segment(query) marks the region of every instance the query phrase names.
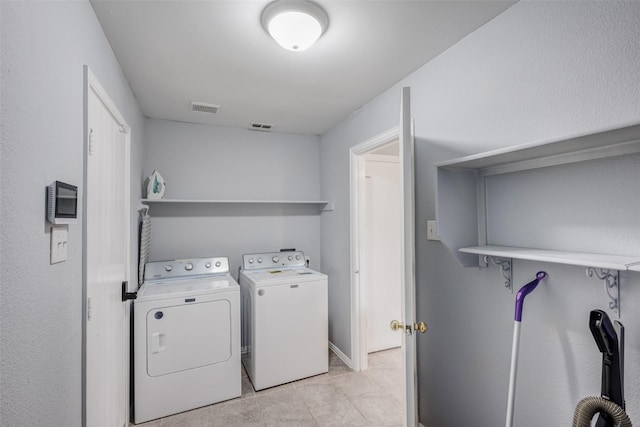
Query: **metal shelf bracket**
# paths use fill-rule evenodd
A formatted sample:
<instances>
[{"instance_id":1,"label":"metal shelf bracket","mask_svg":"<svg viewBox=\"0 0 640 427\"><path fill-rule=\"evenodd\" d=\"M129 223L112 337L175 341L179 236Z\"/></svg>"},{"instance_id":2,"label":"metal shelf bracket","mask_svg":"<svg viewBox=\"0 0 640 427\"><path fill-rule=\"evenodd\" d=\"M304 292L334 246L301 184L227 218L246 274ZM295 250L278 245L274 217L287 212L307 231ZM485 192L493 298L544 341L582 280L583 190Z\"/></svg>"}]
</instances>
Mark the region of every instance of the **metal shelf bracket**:
<instances>
[{"instance_id":1,"label":"metal shelf bracket","mask_svg":"<svg viewBox=\"0 0 640 427\"><path fill-rule=\"evenodd\" d=\"M610 301L608 302L609 307L618 318L620 317L620 296L619 275L619 271L599 268L588 267L586 271L587 277L592 277L595 275L598 279L603 280L604 288Z\"/></svg>"},{"instance_id":2,"label":"metal shelf bracket","mask_svg":"<svg viewBox=\"0 0 640 427\"><path fill-rule=\"evenodd\" d=\"M513 293L512 280L512 258L507 258L495 257L493 256L487 255L483 257L486 265L490 261L495 265L500 267L501 274L505 280L504 287Z\"/></svg>"}]
</instances>

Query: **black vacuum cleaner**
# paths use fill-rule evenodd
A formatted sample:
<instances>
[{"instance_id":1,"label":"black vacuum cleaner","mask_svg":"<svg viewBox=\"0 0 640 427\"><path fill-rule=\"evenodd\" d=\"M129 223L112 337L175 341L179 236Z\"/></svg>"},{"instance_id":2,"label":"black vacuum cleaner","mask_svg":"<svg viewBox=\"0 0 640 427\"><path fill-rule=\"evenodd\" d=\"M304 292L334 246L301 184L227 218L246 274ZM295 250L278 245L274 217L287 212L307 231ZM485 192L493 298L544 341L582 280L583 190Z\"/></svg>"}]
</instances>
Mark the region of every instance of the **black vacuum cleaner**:
<instances>
[{"instance_id":1,"label":"black vacuum cleaner","mask_svg":"<svg viewBox=\"0 0 640 427\"><path fill-rule=\"evenodd\" d=\"M624 327L619 321L615 322L619 332L618 334L607 314L601 310L591 310L589 320L589 327L599 350L602 354L602 372L601 397L585 397L576 408L573 423L573 427L589 426L593 417L597 412L598 416L595 427L632 426L631 422L625 411L623 370L624 372Z\"/></svg>"}]
</instances>

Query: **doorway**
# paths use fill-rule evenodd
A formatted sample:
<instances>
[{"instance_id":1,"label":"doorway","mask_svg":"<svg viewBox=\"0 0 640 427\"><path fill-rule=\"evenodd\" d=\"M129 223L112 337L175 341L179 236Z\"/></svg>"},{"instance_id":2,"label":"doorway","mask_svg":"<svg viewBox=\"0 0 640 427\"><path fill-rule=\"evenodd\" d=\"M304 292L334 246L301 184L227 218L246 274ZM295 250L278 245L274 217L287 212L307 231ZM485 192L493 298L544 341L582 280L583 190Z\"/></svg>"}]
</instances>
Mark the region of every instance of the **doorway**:
<instances>
[{"instance_id":1,"label":"doorway","mask_svg":"<svg viewBox=\"0 0 640 427\"><path fill-rule=\"evenodd\" d=\"M363 192L359 193L360 217L360 275L361 291L364 295L366 326L365 337L367 354L400 347L402 343L401 335L389 327L391 319L401 319L402 275L402 261L400 255L402 251L402 221L401 198L402 184L400 180L399 150L398 141L396 140L364 154L364 179Z\"/></svg>"},{"instance_id":2,"label":"doorway","mask_svg":"<svg viewBox=\"0 0 640 427\"><path fill-rule=\"evenodd\" d=\"M402 231L400 227L392 233L394 226L398 226L402 223L403 211L399 196L397 202L389 201L386 207L383 199L395 190L395 196L401 194L402 188L398 150L399 142L399 128L394 128L355 146L351 150L351 259L353 276L352 283L352 368L357 371L368 369L368 353L401 345L401 336L388 327L390 321L401 317L402 237ZM379 307L378 301L385 298L385 294L396 302ZM390 270L384 270L385 258L390 260ZM385 230L386 222L395 219L395 223ZM396 179L391 178L395 171ZM381 270L383 274L375 277Z\"/></svg>"}]
</instances>

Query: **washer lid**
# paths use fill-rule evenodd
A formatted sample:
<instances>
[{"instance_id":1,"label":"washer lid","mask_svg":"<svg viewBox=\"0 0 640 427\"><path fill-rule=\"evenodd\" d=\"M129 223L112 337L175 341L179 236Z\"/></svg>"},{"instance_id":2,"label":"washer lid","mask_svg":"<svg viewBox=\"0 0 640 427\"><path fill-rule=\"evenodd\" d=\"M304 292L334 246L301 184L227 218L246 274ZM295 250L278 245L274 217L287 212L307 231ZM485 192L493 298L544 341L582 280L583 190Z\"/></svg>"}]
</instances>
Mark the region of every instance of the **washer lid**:
<instances>
[{"instance_id":1,"label":"washer lid","mask_svg":"<svg viewBox=\"0 0 640 427\"><path fill-rule=\"evenodd\" d=\"M328 277L324 274L307 268L291 268L279 269L271 269L247 271L243 271L243 274L258 286L279 284L284 282L288 283L293 282L302 282L319 280Z\"/></svg>"},{"instance_id":2,"label":"washer lid","mask_svg":"<svg viewBox=\"0 0 640 427\"><path fill-rule=\"evenodd\" d=\"M230 276L222 276L218 277L204 277L195 279L183 280L173 280L169 279L164 281L160 280L151 282L145 282L138 291L136 302L187 296L192 296L216 293L230 291L239 291L239 287L236 281Z\"/></svg>"}]
</instances>

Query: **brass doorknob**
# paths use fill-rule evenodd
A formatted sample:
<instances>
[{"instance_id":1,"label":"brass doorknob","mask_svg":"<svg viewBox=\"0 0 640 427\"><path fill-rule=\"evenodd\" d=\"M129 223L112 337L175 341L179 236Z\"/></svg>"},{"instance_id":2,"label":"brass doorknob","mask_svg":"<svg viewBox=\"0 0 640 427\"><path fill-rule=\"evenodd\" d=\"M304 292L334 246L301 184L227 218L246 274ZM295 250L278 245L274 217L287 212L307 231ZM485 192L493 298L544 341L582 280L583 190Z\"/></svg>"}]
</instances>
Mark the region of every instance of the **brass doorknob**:
<instances>
[{"instance_id":1,"label":"brass doorknob","mask_svg":"<svg viewBox=\"0 0 640 427\"><path fill-rule=\"evenodd\" d=\"M426 323L422 322L419 322L414 325L414 330L416 330L420 332L421 333L425 333L428 329L428 327Z\"/></svg>"},{"instance_id":2,"label":"brass doorknob","mask_svg":"<svg viewBox=\"0 0 640 427\"><path fill-rule=\"evenodd\" d=\"M404 324L396 320L392 320L390 323L390 326L391 330L396 331L400 330L404 328Z\"/></svg>"}]
</instances>

